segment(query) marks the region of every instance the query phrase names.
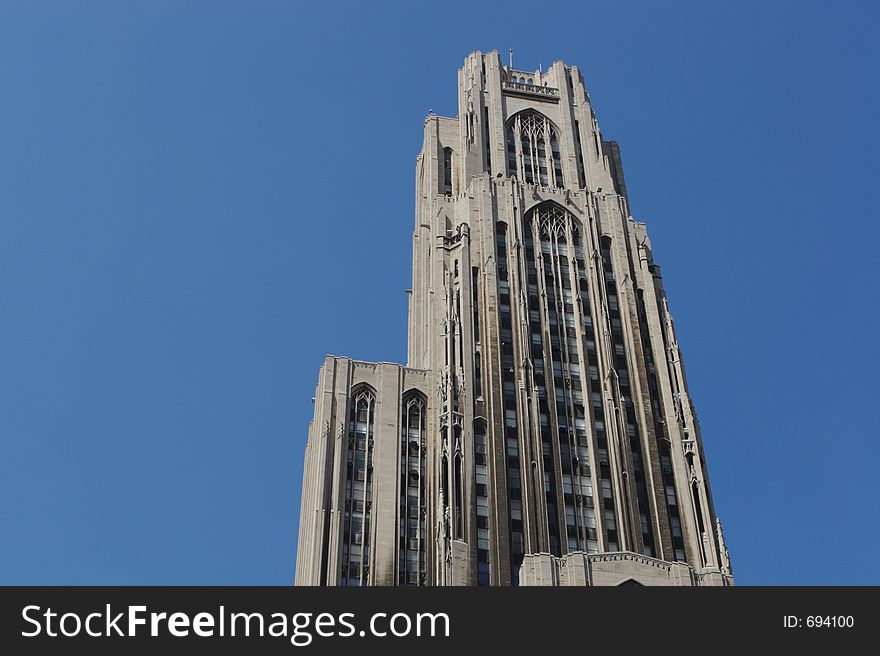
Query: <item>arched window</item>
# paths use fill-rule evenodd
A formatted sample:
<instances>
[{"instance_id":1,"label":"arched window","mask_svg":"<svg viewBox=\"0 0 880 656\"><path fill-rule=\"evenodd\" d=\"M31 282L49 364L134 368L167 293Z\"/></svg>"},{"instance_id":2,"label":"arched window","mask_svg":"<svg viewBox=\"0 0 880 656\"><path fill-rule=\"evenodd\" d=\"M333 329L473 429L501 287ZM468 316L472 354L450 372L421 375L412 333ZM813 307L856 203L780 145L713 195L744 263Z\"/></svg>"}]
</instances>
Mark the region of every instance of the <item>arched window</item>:
<instances>
[{"instance_id":1,"label":"arched window","mask_svg":"<svg viewBox=\"0 0 880 656\"><path fill-rule=\"evenodd\" d=\"M591 320L590 305L580 223L570 212L554 202L545 202L532 209L524 217L523 231L529 280L528 307L532 319L531 338L534 378L540 402L541 447L544 458L544 481L547 494L547 532L551 553L598 552L597 514L593 496L594 481L597 472L589 428L591 417L585 398L591 398L594 382L589 374L597 363L590 349L595 339L587 330ZM564 526L559 523L559 516L564 517Z\"/></svg>"},{"instance_id":2,"label":"arched window","mask_svg":"<svg viewBox=\"0 0 880 656\"><path fill-rule=\"evenodd\" d=\"M376 397L372 389L364 385L353 390L350 402L344 514L342 546L341 586L358 586L367 585L369 581L370 537L370 523L372 492L372 472L373 438Z\"/></svg>"},{"instance_id":3,"label":"arched window","mask_svg":"<svg viewBox=\"0 0 880 656\"><path fill-rule=\"evenodd\" d=\"M425 481L426 467L426 403L424 397L415 391L404 395L402 406L400 446L400 516L398 585L424 585L426 581L426 485Z\"/></svg>"},{"instance_id":4,"label":"arched window","mask_svg":"<svg viewBox=\"0 0 880 656\"><path fill-rule=\"evenodd\" d=\"M534 110L526 110L515 115L508 121L507 130L508 175L519 178L528 183L559 187L564 187L558 132L552 122L545 116Z\"/></svg>"}]
</instances>

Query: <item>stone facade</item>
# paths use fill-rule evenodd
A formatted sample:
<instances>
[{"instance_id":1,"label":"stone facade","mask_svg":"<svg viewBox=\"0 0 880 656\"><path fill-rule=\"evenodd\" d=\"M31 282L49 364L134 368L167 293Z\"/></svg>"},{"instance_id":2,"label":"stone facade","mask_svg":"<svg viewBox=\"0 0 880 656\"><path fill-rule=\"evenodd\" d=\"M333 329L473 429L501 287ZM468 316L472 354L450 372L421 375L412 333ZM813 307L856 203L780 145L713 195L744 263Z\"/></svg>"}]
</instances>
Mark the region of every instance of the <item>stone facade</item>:
<instances>
[{"instance_id":1,"label":"stone facade","mask_svg":"<svg viewBox=\"0 0 880 656\"><path fill-rule=\"evenodd\" d=\"M520 71L504 65L496 51L469 55L458 75L459 111L457 118L428 115L417 162L412 291L409 297L408 366L328 357L321 368L306 453L296 576L297 584L316 585L727 585L733 584L731 568L711 496L701 438L662 281L644 225L630 215L619 145L602 137L580 70L557 61L546 71Z\"/></svg>"},{"instance_id":2,"label":"stone facade","mask_svg":"<svg viewBox=\"0 0 880 656\"><path fill-rule=\"evenodd\" d=\"M646 586L723 586L732 584L729 576L719 572L696 573L687 563L666 561L630 552L587 554L583 552L571 552L560 557L549 554L530 554L525 556L520 571L520 585L531 586L617 586L631 584Z\"/></svg>"}]
</instances>

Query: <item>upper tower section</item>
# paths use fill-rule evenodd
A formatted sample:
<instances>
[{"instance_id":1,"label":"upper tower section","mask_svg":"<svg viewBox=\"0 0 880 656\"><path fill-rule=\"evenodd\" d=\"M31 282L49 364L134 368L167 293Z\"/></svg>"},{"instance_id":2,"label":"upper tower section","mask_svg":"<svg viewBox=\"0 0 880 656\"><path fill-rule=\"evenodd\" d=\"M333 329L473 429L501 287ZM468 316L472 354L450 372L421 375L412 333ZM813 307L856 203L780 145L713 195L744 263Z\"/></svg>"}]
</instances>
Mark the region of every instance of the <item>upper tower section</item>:
<instances>
[{"instance_id":1,"label":"upper tower section","mask_svg":"<svg viewBox=\"0 0 880 656\"><path fill-rule=\"evenodd\" d=\"M437 194L454 197L466 192L473 178L484 175L494 178L514 178L523 184L557 189L614 192L626 198L626 191L617 143L603 140L580 69L555 61L548 70L525 71L503 65L498 50L487 53L475 52L467 56L458 74L458 117L452 118L431 115L426 119L423 148L419 158L422 189L428 197L435 188Z\"/></svg>"}]
</instances>

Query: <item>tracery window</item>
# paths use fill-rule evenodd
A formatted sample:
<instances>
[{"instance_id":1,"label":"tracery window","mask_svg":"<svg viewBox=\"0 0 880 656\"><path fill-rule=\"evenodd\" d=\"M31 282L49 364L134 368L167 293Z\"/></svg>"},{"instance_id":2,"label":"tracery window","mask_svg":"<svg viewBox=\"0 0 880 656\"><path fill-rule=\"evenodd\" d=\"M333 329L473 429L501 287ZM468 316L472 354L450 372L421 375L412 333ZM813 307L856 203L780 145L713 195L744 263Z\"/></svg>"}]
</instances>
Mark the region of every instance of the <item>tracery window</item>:
<instances>
[{"instance_id":1,"label":"tracery window","mask_svg":"<svg viewBox=\"0 0 880 656\"><path fill-rule=\"evenodd\" d=\"M558 134L556 127L547 117L534 110L526 110L515 115L507 122L507 134L508 175L529 183L563 188L564 184Z\"/></svg>"},{"instance_id":2,"label":"tracery window","mask_svg":"<svg viewBox=\"0 0 880 656\"><path fill-rule=\"evenodd\" d=\"M591 393L591 380L583 374L595 370L595 366L588 368L593 357L584 338L593 336L586 328L590 310L586 268L580 225L567 211L554 203L543 203L525 216L524 229L529 289L528 300L532 338L533 373L540 406L540 426L547 513L547 532L551 554L578 551L596 552L598 548L597 519L593 494L594 465L588 429L590 409L585 406L584 396ZM580 303L576 304L572 294L574 288L580 289ZM560 469L556 467L554 454L558 450ZM601 418L601 401L597 418ZM557 504L561 498L562 513Z\"/></svg>"},{"instance_id":3,"label":"tracery window","mask_svg":"<svg viewBox=\"0 0 880 656\"><path fill-rule=\"evenodd\" d=\"M369 580L370 526L372 499L373 437L376 399L374 391L365 385L353 391L353 399L350 404L343 531L342 540L341 586L358 586L367 585Z\"/></svg>"},{"instance_id":4,"label":"tracery window","mask_svg":"<svg viewBox=\"0 0 880 656\"><path fill-rule=\"evenodd\" d=\"M419 393L412 393L404 397L402 410L400 444L400 509L398 585L424 585L426 581L426 492L425 484L426 438L426 404L424 399Z\"/></svg>"}]
</instances>

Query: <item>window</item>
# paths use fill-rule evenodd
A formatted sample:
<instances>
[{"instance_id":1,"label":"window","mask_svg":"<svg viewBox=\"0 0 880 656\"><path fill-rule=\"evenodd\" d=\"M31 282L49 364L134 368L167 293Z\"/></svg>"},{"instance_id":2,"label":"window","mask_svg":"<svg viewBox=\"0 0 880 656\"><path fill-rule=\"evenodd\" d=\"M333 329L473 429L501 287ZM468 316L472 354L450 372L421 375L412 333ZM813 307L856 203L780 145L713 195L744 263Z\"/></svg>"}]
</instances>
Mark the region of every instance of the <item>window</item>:
<instances>
[{"instance_id":1,"label":"window","mask_svg":"<svg viewBox=\"0 0 880 656\"><path fill-rule=\"evenodd\" d=\"M443 149L443 191L446 196L451 196L453 191L452 182L452 149L448 147Z\"/></svg>"},{"instance_id":2,"label":"window","mask_svg":"<svg viewBox=\"0 0 880 656\"><path fill-rule=\"evenodd\" d=\"M369 566L361 562L361 552L365 557L369 550L370 528L370 498L372 490L372 466L373 432L375 408L375 394L371 388L363 386L353 389L350 405L345 502L346 512L342 536L343 552L348 558L343 560L340 573L342 585L359 586L369 584Z\"/></svg>"},{"instance_id":3,"label":"window","mask_svg":"<svg viewBox=\"0 0 880 656\"><path fill-rule=\"evenodd\" d=\"M491 136L489 120L489 108L484 106L483 123L483 128L485 167L485 171L491 172Z\"/></svg>"},{"instance_id":4,"label":"window","mask_svg":"<svg viewBox=\"0 0 880 656\"><path fill-rule=\"evenodd\" d=\"M583 150L580 135L579 123L576 119L574 125L575 145L577 157L579 187L583 190L586 186L585 167L584 165Z\"/></svg>"},{"instance_id":5,"label":"window","mask_svg":"<svg viewBox=\"0 0 880 656\"><path fill-rule=\"evenodd\" d=\"M488 449L485 422L481 419L474 421L474 441L475 465L474 469L476 493L476 509L478 533L478 539L476 549L478 568L481 573L478 583L482 585L489 585L489 558L490 548L489 529L488 474Z\"/></svg>"},{"instance_id":6,"label":"window","mask_svg":"<svg viewBox=\"0 0 880 656\"><path fill-rule=\"evenodd\" d=\"M585 296L581 291L579 301L575 307L575 289L580 289L579 279L587 275L578 271L584 265L569 258L584 257L580 236L581 224L563 206L545 201L523 216L523 239L533 246L525 251L527 271L536 271L535 279L543 284L527 297L531 321L530 332L536 343L539 336L550 357L548 362L533 349L533 364L539 404L539 418L544 468L545 525L539 528L547 534L549 551L557 554L562 550L597 550L597 545L587 427L588 417L585 405L590 389L585 383L588 364L580 333ZM551 165L551 160L559 157L559 144L553 139L546 140L537 151L537 158L546 157L549 170L539 171L558 181L562 180L562 168ZM557 499L560 492L566 524L561 526ZM558 473L552 455L558 452L560 459ZM545 386L545 380L552 375L552 387Z\"/></svg>"},{"instance_id":7,"label":"window","mask_svg":"<svg viewBox=\"0 0 880 656\"><path fill-rule=\"evenodd\" d=\"M425 485L426 463L426 401L419 392L410 392L403 396L402 406L400 439L401 469L405 477L401 485L400 498L400 520L398 585L424 585L426 573L424 566L418 566L425 561L427 536L425 523L426 491Z\"/></svg>"},{"instance_id":8,"label":"window","mask_svg":"<svg viewBox=\"0 0 880 656\"><path fill-rule=\"evenodd\" d=\"M478 562L478 585L482 586L486 586L490 585L490 567L488 562Z\"/></svg>"},{"instance_id":9,"label":"window","mask_svg":"<svg viewBox=\"0 0 880 656\"><path fill-rule=\"evenodd\" d=\"M474 375L475 397L478 399L482 397L482 385L481 362L480 352L478 350L474 355Z\"/></svg>"},{"instance_id":10,"label":"window","mask_svg":"<svg viewBox=\"0 0 880 656\"><path fill-rule=\"evenodd\" d=\"M528 183L559 187L564 186L561 158L558 145L557 129L547 117L534 110L525 110L512 117L508 123L507 130L508 176L520 178ZM550 167L548 167L547 155L548 145L551 155Z\"/></svg>"},{"instance_id":11,"label":"window","mask_svg":"<svg viewBox=\"0 0 880 656\"><path fill-rule=\"evenodd\" d=\"M472 282L471 280L472 292L473 318L473 329L474 341L479 344L480 340L479 302L479 269L473 266L472 271Z\"/></svg>"},{"instance_id":12,"label":"window","mask_svg":"<svg viewBox=\"0 0 880 656\"><path fill-rule=\"evenodd\" d=\"M665 488L667 500L668 505L673 506L677 506L677 501L674 487L668 484Z\"/></svg>"}]
</instances>

